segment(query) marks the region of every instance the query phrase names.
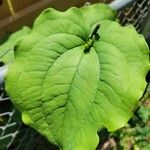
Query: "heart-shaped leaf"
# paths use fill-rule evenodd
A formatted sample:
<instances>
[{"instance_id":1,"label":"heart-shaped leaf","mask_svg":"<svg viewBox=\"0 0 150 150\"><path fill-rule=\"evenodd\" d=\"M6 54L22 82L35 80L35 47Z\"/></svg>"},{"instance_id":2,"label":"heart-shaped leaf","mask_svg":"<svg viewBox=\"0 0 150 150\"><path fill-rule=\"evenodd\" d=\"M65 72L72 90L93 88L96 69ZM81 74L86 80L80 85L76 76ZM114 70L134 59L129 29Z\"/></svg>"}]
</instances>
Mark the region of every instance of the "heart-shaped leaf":
<instances>
[{"instance_id":1,"label":"heart-shaped leaf","mask_svg":"<svg viewBox=\"0 0 150 150\"><path fill-rule=\"evenodd\" d=\"M114 12L107 5L97 4L88 7L79 9L75 8L71 8L65 12L59 12L53 9L47 9L37 18L30 34L18 41L15 47L15 62L10 65L6 78L6 89L16 107L22 112L22 118L25 123L33 127L43 135L51 142L58 145L62 150L94 150L99 142L97 133L99 129L106 127L109 131L113 131L125 125L125 124L132 115L144 90L146 84L145 80L145 76L149 68L149 50L143 37L137 34L135 30L132 26L122 27L116 22L110 20L114 19Z\"/></svg>"}]
</instances>

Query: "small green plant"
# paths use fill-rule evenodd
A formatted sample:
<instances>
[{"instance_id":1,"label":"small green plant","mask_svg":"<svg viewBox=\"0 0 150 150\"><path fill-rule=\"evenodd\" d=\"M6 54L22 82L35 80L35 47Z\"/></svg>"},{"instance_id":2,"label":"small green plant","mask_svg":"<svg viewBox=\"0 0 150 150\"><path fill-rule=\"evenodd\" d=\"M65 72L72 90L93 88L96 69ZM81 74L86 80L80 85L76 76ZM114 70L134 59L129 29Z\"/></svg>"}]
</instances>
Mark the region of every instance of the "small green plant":
<instances>
[{"instance_id":1,"label":"small green plant","mask_svg":"<svg viewBox=\"0 0 150 150\"><path fill-rule=\"evenodd\" d=\"M137 107L139 99L142 95L146 85L145 76L149 69L149 49L143 37L137 33L132 26L123 27L114 21L116 12L112 10L109 6L102 4L93 5L81 8L71 8L65 12L60 12L51 8L44 11L36 20L30 33L18 40L14 47L14 51L15 61L9 66L5 81L6 89L12 101L22 114L22 118L24 122L32 127L47 138L51 142L57 145L64 150L94 150L97 146L99 140L96 132L105 127L110 131L114 131L125 125Z\"/></svg>"},{"instance_id":2,"label":"small green plant","mask_svg":"<svg viewBox=\"0 0 150 150\"><path fill-rule=\"evenodd\" d=\"M23 27L23 28L12 34L10 33L5 37L6 38L0 39L0 62L2 62L6 64L13 62L15 60L14 55L14 46L17 40L23 36L27 35L30 31L30 28L28 27Z\"/></svg>"}]
</instances>

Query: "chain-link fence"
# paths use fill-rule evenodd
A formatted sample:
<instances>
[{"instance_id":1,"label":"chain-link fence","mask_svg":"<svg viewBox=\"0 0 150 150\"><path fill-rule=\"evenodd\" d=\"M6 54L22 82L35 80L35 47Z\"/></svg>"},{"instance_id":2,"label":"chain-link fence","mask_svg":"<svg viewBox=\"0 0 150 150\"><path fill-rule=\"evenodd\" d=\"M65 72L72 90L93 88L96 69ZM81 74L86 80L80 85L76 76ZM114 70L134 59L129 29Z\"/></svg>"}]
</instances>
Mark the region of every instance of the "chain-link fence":
<instances>
[{"instance_id":1,"label":"chain-link fence","mask_svg":"<svg viewBox=\"0 0 150 150\"><path fill-rule=\"evenodd\" d=\"M131 5L122 11L121 10L118 14L118 17L122 25L129 24L135 25L133 26L138 30L136 31L140 32L142 31L143 23L143 22L146 17L147 16L150 5L150 0L138 0L136 1Z\"/></svg>"},{"instance_id":2,"label":"chain-link fence","mask_svg":"<svg viewBox=\"0 0 150 150\"><path fill-rule=\"evenodd\" d=\"M44 137L43 137L33 129L27 126L22 123L20 115L14 107L10 101L4 90L5 89L0 89L0 150L50 150L54 150L58 149L54 146L50 145ZM133 24L139 33L140 31L141 33L143 26L143 22L146 17L147 16L150 5L150 0L138 0L129 6L125 9L119 12L118 15L119 20L122 25L129 24ZM105 2L105 1L106 0L102 1Z\"/></svg>"}]
</instances>

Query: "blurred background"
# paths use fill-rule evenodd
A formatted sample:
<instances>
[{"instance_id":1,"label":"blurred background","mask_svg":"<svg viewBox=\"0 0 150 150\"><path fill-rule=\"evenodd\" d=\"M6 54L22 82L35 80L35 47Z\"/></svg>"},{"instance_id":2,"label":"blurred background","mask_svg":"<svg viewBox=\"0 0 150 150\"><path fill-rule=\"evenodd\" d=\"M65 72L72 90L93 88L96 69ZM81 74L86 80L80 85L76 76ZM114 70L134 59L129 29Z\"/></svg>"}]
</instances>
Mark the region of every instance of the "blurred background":
<instances>
[{"instance_id":1,"label":"blurred background","mask_svg":"<svg viewBox=\"0 0 150 150\"><path fill-rule=\"evenodd\" d=\"M22 26L29 26L31 27L34 20L45 8L52 7L58 10L63 11L72 6L76 6L78 7L82 6L86 3L93 3L100 2L105 3L109 3L113 0L62 0L64 1L56 0L0 0L0 45L3 44L3 39L7 37L12 33L22 28ZM0 150L57 150L58 148L50 143L33 129L28 126L24 125L21 120L20 114L14 107L8 97L3 88L1 88L0 91ZM135 112L134 116L133 116L125 127L120 129L113 133L109 133L106 129L101 130L99 134L101 140L97 150L150 150L150 91L150 87L147 86L147 89L142 99L139 108ZM136 29L139 33L143 34L149 45L150 41L150 0L137 0L118 12L118 21L123 25L132 24ZM146 76L147 84L149 82L150 74Z\"/></svg>"}]
</instances>

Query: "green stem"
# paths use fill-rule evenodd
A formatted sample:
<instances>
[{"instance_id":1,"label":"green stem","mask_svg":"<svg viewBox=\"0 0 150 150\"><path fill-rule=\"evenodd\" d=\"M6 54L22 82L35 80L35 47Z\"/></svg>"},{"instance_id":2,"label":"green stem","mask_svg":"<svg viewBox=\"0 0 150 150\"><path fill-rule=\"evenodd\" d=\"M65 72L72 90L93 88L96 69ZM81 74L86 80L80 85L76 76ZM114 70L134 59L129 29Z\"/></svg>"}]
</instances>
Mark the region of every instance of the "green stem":
<instances>
[{"instance_id":1,"label":"green stem","mask_svg":"<svg viewBox=\"0 0 150 150\"><path fill-rule=\"evenodd\" d=\"M97 24L93 31L89 38L88 37L87 43L83 46L85 46L84 53L89 53L94 41L97 40L99 40L100 37L98 33L97 34L98 29L99 31L100 25L99 23L98 26Z\"/></svg>"}]
</instances>

